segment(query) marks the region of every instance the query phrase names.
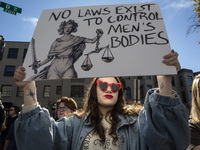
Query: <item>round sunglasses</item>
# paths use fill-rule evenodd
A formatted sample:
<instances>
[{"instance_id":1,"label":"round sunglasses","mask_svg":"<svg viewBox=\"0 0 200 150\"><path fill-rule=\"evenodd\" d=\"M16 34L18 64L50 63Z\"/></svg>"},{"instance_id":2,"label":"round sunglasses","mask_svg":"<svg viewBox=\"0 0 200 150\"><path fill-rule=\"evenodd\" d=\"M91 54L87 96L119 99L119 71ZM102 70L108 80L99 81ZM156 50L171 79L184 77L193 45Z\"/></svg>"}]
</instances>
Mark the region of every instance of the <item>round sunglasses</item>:
<instances>
[{"instance_id":1,"label":"round sunglasses","mask_svg":"<svg viewBox=\"0 0 200 150\"><path fill-rule=\"evenodd\" d=\"M98 86L102 91L106 91L109 86L111 87L111 91L114 92L114 93L119 91L122 87L122 83L121 82L117 83L113 83L109 84L108 82L104 82L98 79L96 82L96 83Z\"/></svg>"}]
</instances>

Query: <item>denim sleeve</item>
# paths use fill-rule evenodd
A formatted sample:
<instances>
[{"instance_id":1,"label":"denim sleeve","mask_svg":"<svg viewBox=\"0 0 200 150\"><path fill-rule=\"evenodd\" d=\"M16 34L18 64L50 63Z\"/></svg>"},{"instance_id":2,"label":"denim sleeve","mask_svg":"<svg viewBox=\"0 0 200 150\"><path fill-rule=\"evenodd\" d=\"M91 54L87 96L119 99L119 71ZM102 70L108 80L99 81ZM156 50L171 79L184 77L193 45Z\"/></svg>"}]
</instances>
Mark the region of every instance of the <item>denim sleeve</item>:
<instances>
[{"instance_id":1,"label":"denim sleeve","mask_svg":"<svg viewBox=\"0 0 200 150\"><path fill-rule=\"evenodd\" d=\"M189 143L190 132L189 129L188 123L189 115L189 111L181 101L178 95L176 94L175 93L175 98L164 96L157 94L154 91L157 89L153 89L149 91L148 90L145 101L144 106L139 115L139 120L141 144L142 149L147 150L186 150Z\"/></svg>"},{"instance_id":2,"label":"denim sleeve","mask_svg":"<svg viewBox=\"0 0 200 150\"><path fill-rule=\"evenodd\" d=\"M55 146L61 141L56 141L56 139L62 139L62 141L68 141L68 137L71 134L72 130L70 127L72 127L70 120L65 118L61 121L57 122L52 118L51 118L47 109L41 108L40 106L35 109L27 113L20 113L17 120L15 122L15 136L16 140L17 148L21 150L50 150L55 149ZM63 148L61 144L61 148L66 149L70 149L68 143L65 143L64 147Z\"/></svg>"}]
</instances>

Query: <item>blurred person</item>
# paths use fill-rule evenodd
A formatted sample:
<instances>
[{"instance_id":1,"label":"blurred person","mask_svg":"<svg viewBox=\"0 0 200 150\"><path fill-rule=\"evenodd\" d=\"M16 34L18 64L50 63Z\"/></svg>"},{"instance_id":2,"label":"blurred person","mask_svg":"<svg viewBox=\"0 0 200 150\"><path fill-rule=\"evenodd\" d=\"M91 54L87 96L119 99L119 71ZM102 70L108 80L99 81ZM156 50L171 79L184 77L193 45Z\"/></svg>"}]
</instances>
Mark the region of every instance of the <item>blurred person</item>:
<instances>
[{"instance_id":1,"label":"blurred person","mask_svg":"<svg viewBox=\"0 0 200 150\"><path fill-rule=\"evenodd\" d=\"M4 150L18 150L16 144L16 142L14 132L14 122L9 129L7 134L4 146Z\"/></svg>"},{"instance_id":2,"label":"blurred person","mask_svg":"<svg viewBox=\"0 0 200 150\"><path fill-rule=\"evenodd\" d=\"M58 119L62 118L63 117L67 117L67 118L77 111L77 103L72 98L64 97L60 98L62 99L57 100L56 104L57 118Z\"/></svg>"},{"instance_id":3,"label":"blurred person","mask_svg":"<svg viewBox=\"0 0 200 150\"><path fill-rule=\"evenodd\" d=\"M1 131L3 123L5 118L5 114L4 107L2 103L1 91L0 93L0 131Z\"/></svg>"},{"instance_id":4,"label":"blurred person","mask_svg":"<svg viewBox=\"0 0 200 150\"><path fill-rule=\"evenodd\" d=\"M192 99L191 116L191 120L189 121L189 125L191 133L190 144L187 150L200 150L200 74L199 74L194 77L194 78L192 86Z\"/></svg>"},{"instance_id":5,"label":"blurred person","mask_svg":"<svg viewBox=\"0 0 200 150\"><path fill-rule=\"evenodd\" d=\"M8 116L4 119L4 121L1 132L0 139L0 150L3 150L4 149L4 145L6 140L6 137L8 133L9 129L11 126L15 121L18 117L18 114L20 110L18 106L13 106L15 105L11 106L9 112Z\"/></svg>"}]
</instances>

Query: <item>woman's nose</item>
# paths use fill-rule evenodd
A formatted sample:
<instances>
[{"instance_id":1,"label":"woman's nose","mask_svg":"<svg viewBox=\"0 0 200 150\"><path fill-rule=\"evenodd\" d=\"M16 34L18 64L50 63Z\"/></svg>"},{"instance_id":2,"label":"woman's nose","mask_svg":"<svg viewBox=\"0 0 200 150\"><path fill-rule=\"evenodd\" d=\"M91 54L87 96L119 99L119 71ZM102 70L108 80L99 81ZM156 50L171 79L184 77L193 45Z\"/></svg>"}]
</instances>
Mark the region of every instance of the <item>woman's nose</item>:
<instances>
[{"instance_id":1,"label":"woman's nose","mask_svg":"<svg viewBox=\"0 0 200 150\"><path fill-rule=\"evenodd\" d=\"M112 92L110 84L106 90L106 92L111 93Z\"/></svg>"}]
</instances>

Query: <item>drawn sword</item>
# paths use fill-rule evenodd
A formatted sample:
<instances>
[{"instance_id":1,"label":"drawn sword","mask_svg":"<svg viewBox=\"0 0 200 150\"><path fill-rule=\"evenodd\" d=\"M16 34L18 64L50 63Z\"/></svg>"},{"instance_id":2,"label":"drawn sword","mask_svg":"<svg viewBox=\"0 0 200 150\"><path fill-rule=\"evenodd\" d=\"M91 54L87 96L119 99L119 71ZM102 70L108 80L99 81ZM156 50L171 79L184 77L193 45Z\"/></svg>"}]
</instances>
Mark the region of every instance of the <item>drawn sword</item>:
<instances>
[{"instance_id":1,"label":"drawn sword","mask_svg":"<svg viewBox=\"0 0 200 150\"><path fill-rule=\"evenodd\" d=\"M37 61L36 53L35 46L35 40L33 37L31 40L31 48L32 52L31 50L32 54L32 59L33 63L28 67L32 67L32 70L34 70L34 73L37 74L37 64L41 61Z\"/></svg>"}]
</instances>

